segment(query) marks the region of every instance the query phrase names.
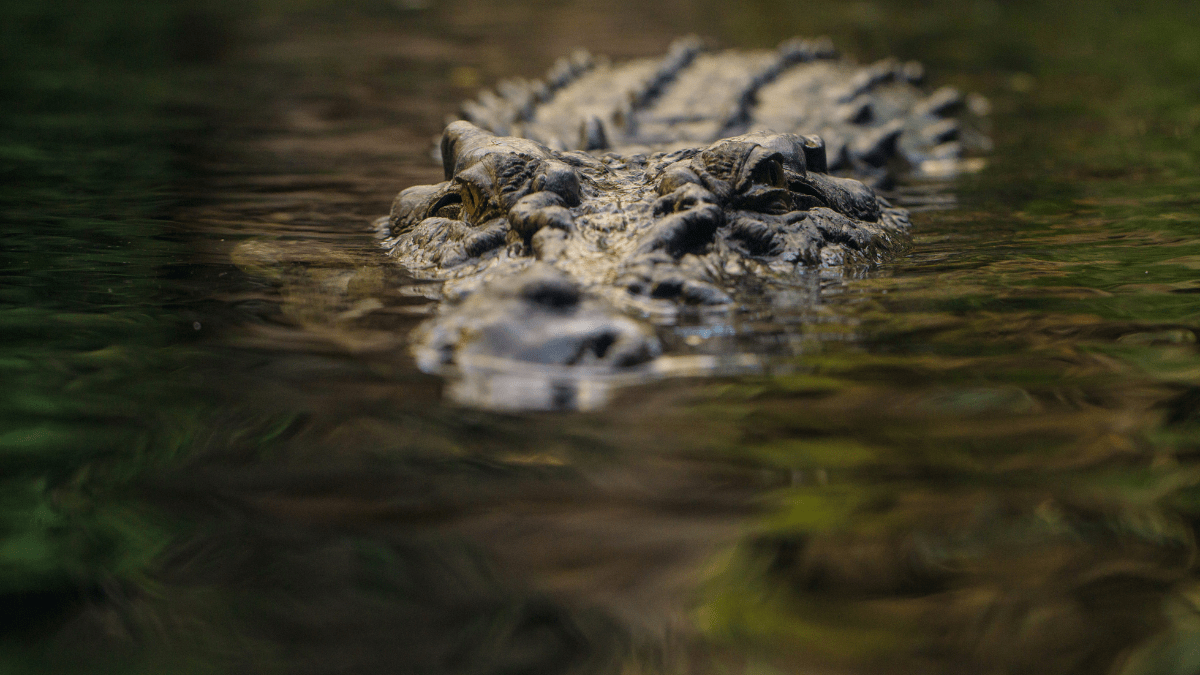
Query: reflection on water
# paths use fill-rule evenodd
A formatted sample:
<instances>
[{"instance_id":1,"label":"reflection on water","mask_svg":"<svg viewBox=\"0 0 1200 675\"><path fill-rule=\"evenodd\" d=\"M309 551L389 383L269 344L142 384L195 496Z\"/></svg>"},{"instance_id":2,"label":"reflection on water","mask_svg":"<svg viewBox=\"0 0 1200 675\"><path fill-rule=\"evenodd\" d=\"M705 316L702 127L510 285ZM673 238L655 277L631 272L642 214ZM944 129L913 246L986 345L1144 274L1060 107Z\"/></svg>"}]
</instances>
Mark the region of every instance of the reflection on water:
<instances>
[{"instance_id":1,"label":"reflection on water","mask_svg":"<svg viewBox=\"0 0 1200 675\"><path fill-rule=\"evenodd\" d=\"M588 672L1181 674L1196 672L1200 629L1195 539L1200 516L1200 354L1197 350L1197 126L1195 14L1185 2L1144 2L1136 15L1104 2L1042 8L1030 3L683 3L561 4L265 2L246 8L105 0L66 17L49 5L26 3L2 29L16 56L2 61L0 84L15 103L0 113L6 217L3 301L0 542L0 658L9 672L568 673ZM426 151L446 112L473 92L454 83L536 73L578 45L619 57L651 54L690 31L742 46L772 45L793 34L826 33L864 61L889 55L922 60L938 82L985 93L993 103L995 150L988 167L947 192L906 185L906 200L919 206L912 252L879 269L747 291L744 308L717 317L683 316L658 332L671 358L643 384L536 373L501 384L481 370L444 378L416 370L405 337L434 311L439 290L384 262L369 229L399 188L436 180ZM503 404L514 392L546 402L544 411L483 410L454 403L454 395Z\"/></svg>"},{"instance_id":2,"label":"reflection on water","mask_svg":"<svg viewBox=\"0 0 1200 675\"><path fill-rule=\"evenodd\" d=\"M718 355L669 355L660 357L643 367L629 369L616 376L606 369L595 372L585 367L550 366L482 357L464 358L455 368L438 373L447 379L443 394L456 404L495 411L597 411L607 406L619 389L664 378L763 373L766 363L760 355L735 353ZM690 331L687 337L708 334L713 330ZM685 338L685 343L699 345L700 341L690 342Z\"/></svg>"},{"instance_id":3,"label":"reflection on water","mask_svg":"<svg viewBox=\"0 0 1200 675\"><path fill-rule=\"evenodd\" d=\"M574 368L515 363L475 363L473 359L467 359L458 368L459 373L449 374L445 393L452 400L460 404L498 411L543 410L569 410L592 411L603 408L609 401L614 384L613 377L602 373L573 372Z\"/></svg>"}]
</instances>

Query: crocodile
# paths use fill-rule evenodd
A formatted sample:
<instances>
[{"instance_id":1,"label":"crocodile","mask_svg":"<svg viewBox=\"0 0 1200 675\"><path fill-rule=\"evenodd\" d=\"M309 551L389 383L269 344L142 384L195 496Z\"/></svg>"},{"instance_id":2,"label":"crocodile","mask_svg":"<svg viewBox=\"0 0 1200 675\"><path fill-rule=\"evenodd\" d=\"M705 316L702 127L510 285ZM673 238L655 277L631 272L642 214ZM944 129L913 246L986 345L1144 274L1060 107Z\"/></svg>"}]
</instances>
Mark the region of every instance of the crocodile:
<instances>
[{"instance_id":1,"label":"crocodile","mask_svg":"<svg viewBox=\"0 0 1200 675\"><path fill-rule=\"evenodd\" d=\"M682 310L725 314L737 306L742 281L785 284L814 270L878 265L910 244L910 215L872 189L900 166L962 161L970 148L953 138L971 137L949 113L964 100L956 92L925 95L914 85L921 68L892 61L861 68L833 58L826 41L789 41L774 52L704 53L695 40L677 41L665 58L616 66L578 55L558 63L543 84L501 84L501 95L486 94L464 106L465 120L450 122L439 141L445 181L403 189L377 227L384 248L416 278L441 281L442 306L412 337L417 364L427 372L521 370L575 377L649 371L665 349L653 325L672 321ZM778 98L790 96L794 104L789 113ZM705 114L687 112L705 102ZM821 133L804 133L806 123Z\"/></svg>"}]
</instances>

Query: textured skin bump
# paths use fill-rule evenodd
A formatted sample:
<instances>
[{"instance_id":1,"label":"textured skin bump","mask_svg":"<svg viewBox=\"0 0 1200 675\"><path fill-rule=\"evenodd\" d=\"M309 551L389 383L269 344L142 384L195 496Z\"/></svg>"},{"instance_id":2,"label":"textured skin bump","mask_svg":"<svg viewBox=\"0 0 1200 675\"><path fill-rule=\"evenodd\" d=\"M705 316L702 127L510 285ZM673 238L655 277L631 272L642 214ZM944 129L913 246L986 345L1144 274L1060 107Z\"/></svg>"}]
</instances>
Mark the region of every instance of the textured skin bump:
<instances>
[{"instance_id":1,"label":"textured skin bump","mask_svg":"<svg viewBox=\"0 0 1200 675\"><path fill-rule=\"evenodd\" d=\"M649 311L661 315L689 305L731 307L739 278L750 274L768 276L817 265L879 262L908 245L908 213L887 205L867 184L823 172L823 145L812 136L756 132L670 152L593 157L573 151L555 150L528 139L496 136L461 120L447 128L442 144L448 180L436 185L409 188L400 193L381 234L390 253L416 277L445 280L448 301L415 337L422 364L429 369L487 361L619 370L639 367L662 351L652 329L630 315Z\"/></svg>"}]
</instances>

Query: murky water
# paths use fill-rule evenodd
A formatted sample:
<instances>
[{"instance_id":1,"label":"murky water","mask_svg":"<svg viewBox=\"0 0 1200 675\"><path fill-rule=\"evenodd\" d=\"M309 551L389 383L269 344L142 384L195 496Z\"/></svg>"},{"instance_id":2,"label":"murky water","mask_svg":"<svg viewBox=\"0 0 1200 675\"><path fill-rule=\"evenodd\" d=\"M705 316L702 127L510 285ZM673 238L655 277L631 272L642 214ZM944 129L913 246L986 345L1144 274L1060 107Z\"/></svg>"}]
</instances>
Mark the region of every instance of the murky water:
<instances>
[{"instance_id":1,"label":"murky water","mask_svg":"<svg viewBox=\"0 0 1200 675\"><path fill-rule=\"evenodd\" d=\"M583 673L1200 673L1200 584L1195 567L1200 510L1197 231L1200 17L1187 2L1041 4L1018 2L698 3L268 2L242 7L107 0L71 9L13 2L4 26L4 224L0 421L0 594L5 668L16 672ZM369 228L400 188L437 180L429 143L458 102L503 76L534 76L577 46L618 58L654 54L687 32L739 47L769 47L790 36L826 34L862 61L893 55L925 62L933 81L988 95L996 148L986 169L951 186L903 186L909 198L938 208L914 214L915 245L904 258L857 276L815 276L720 320L686 316L662 335L678 367L649 382L574 394L586 412L489 412L454 400L487 401L486 382L448 381L416 370L405 338L434 309L433 292L382 257Z\"/></svg>"}]
</instances>

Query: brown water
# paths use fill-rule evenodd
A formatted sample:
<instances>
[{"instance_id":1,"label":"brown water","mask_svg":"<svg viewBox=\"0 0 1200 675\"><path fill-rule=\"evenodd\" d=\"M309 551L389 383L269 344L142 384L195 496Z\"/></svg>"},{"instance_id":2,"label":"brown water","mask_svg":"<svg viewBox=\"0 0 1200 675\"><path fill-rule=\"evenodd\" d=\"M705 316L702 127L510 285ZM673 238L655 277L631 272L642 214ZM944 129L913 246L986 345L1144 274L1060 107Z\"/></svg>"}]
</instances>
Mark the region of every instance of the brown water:
<instances>
[{"instance_id":1,"label":"brown water","mask_svg":"<svg viewBox=\"0 0 1200 675\"><path fill-rule=\"evenodd\" d=\"M115 206L114 276L87 276L88 294L61 300L69 264L6 267L30 293L3 321L29 335L2 365L24 378L4 411L7 488L4 598L11 611L0 656L24 671L375 673L1200 673L1200 589L1196 574L1198 406L1196 168L1200 99L1195 9L1183 3L1041 6L1031 3L716 3L262 2L245 8L196 7L171 20L176 56L169 113L192 121L164 132L177 170L151 217L166 224L151 237ZM690 32L729 46L770 47L789 36L826 34L862 61L892 55L926 62L933 85L951 84L991 98L996 149L985 170L952 186L905 187L953 209L917 212L911 253L861 276L820 275L712 325L686 319L662 333L674 355L754 355L748 367L714 378L701 369L618 389L589 412L491 412L455 402L452 383L415 370L405 337L435 309L434 294L383 257L369 229L400 188L438 180L428 149L456 104L503 76L535 76L577 46L618 58L651 55ZM82 234L91 274L110 274L92 234Z\"/></svg>"}]
</instances>

